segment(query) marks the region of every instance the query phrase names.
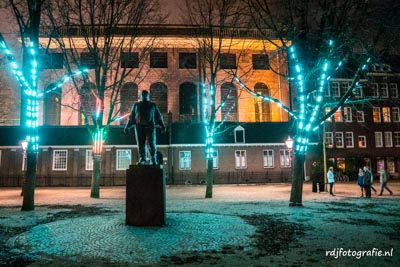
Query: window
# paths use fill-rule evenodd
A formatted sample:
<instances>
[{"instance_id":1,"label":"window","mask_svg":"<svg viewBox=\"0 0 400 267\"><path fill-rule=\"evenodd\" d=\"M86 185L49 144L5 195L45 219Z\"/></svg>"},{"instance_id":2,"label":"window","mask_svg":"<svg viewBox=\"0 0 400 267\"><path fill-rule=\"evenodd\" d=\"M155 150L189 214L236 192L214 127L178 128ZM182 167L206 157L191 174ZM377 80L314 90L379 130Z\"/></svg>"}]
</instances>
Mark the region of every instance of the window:
<instances>
[{"instance_id":1,"label":"window","mask_svg":"<svg viewBox=\"0 0 400 267\"><path fill-rule=\"evenodd\" d=\"M247 161L246 150L236 150L235 153L235 165L236 169L242 169L247 168Z\"/></svg>"},{"instance_id":2,"label":"window","mask_svg":"<svg viewBox=\"0 0 400 267\"><path fill-rule=\"evenodd\" d=\"M168 61L167 52L151 52L150 55L150 68L168 68Z\"/></svg>"},{"instance_id":3,"label":"window","mask_svg":"<svg viewBox=\"0 0 400 267\"><path fill-rule=\"evenodd\" d=\"M280 152L280 166L286 168L291 166L290 149L281 149Z\"/></svg>"},{"instance_id":4,"label":"window","mask_svg":"<svg viewBox=\"0 0 400 267\"><path fill-rule=\"evenodd\" d=\"M129 169L129 165L131 164L131 150L129 149L117 149L116 152L116 170L124 170Z\"/></svg>"},{"instance_id":5,"label":"window","mask_svg":"<svg viewBox=\"0 0 400 267\"><path fill-rule=\"evenodd\" d=\"M223 69L235 69L237 68L236 63L236 56L237 55L233 54L224 53L220 55L220 68Z\"/></svg>"},{"instance_id":6,"label":"window","mask_svg":"<svg viewBox=\"0 0 400 267\"><path fill-rule=\"evenodd\" d=\"M345 141L346 147L352 148L353 146L354 148L354 145L353 132L345 132Z\"/></svg>"},{"instance_id":7,"label":"window","mask_svg":"<svg viewBox=\"0 0 400 267\"><path fill-rule=\"evenodd\" d=\"M367 147L366 142L366 136L358 136L358 147L361 148L365 148Z\"/></svg>"},{"instance_id":8,"label":"window","mask_svg":"<svg viewBox=\"0 0 400 267\"><path fill-rule=\"evenodd\" d=\"M351 107L344 107L343 110L343 118L345 122L352 122L352 111Z\"/></svg>"},{"instance_id":9,"label":"window","mask_svg":"<svg viewBox=\"0 0 400 267\"><path fill-rule=\"evenodd\" d=\"M359 85L360 86L355 87L353 90L353 94L355 98L362 98L363 96L363 87Z\"/></svg>"},{"instance_id":10,"label":"window","mask_svg":"<svg viewBox=\"0 0 400 267\"><path fill-rule=\"evenodd\" d=\"M347 82L341 82L340 87L341 85L341 91L343 95L347 92L349 87L349 83Z\"/></svg>"},{"instance_id":11,"label":"window","mask_svg":"<svg viewBox=\"0 0 400 267\"><path fill-rule=\"evenodd\" d=\"M243 127L241 126L239 126L234 129L235 141L235 143L245 143L245 132Z\"/></svg>"},{"instance_id":12,"label":"window","mask_svg":"<svg viewBox=\"0 0 400 267\"><path fill-rule=\"evenodd\" d=\"M389 84L390 96L393 98L398 98L398 87L397 83L391 83Z\"/></svg>"},{"instance_id":13,"label":"window","mask_svg":"<svg viewBox=\"0 0 400 267\"><path fill-rule=\"evenodd\" d=\"M67 170L67 159L68 151L66 150L54 150L53 153L53 168L51 168L55 171L62 171Z\"/></svg>"},{"instance_id":14,"label":"window","mask_svg":"<svg viewBox=\"0 0 400 267\"><path fill-rule=\"evenodd\" d=\"M388 158L386 159L387 171L389 173L394 173L395 171L395 165L394 158Z\"/></svg>"},{"instance_id":15,"label":"window","mask_svg":"<svg viewBox=\"0 0 400 267\"><path fill-rule=\"evenodd\" d=\"M372 83L371 86L371 97L376 98L380 97L379 96L378 88L378 84L376 83Z\"/></svg>"},{"instance_id":16,"label":"window","mask_svg":"<svg viewBox=\"0 0 400 267\"><path fill-rule=\"evenodd\" d=\"M325 114L328 114L331 110L331 108L330 107L326 107L325 110ZM331 116L327 118L326 121L331 122L332 120L332 116Z\"/></svg>"},{"instance_id":17,"label":"window","mask_svg":"<svg viewBox=\"0 0 400 267\"><path fill-rule=\"evenodd\" d=\"M392 113L393 117L392 118L393 122L400 122L400 108L398 107L393 107L392 109Z\"/></svg>"},{"instance_id":18,"label":"window","mask_svg":"<svg viewBox=\"0 0 400 267\"><path fill-rule=\"evenodd\" d=\"M191 151L180 151L179 154L179 169L182 170L191 170Z\"/></svg>"},{"instance_id":19,"label":"window","mask_svg":"<svg viewBox=\"0 0 400 267\"><path fill-rule=\"evenodd\" d=\"M269 59L268 55L264 54L254 54L253 53L252 58L253 69L260 70L266 70L270 69L269 63Z\"/></svg>"},{"instance_id":20,"label":"window","mask_svg":"<svg viewBox=\"0 0 400 267\"><path fill-rule=\"evenodd\" d=\"M238 121L238 91L234 84L232 83L223 83L221 86L221 103L223 103L221 109L221 116L222 120L229 121Z\"/></svg>"},{"instance_id":21,"label":"window","mask_svg":"<svg viewBox=\"0 0 400 267\"><path fill-rule=\"evenodd\" d=\"M274 155L273 150L263 150L263 167L266 168L273 168L274 166Z\"/></svg>"},{"instance_id":22,"label":"window","mask_svg":"<svg viewBox=\"0 0 400 267\"><path fill-rule=\"evenodd\" d=\"M334 121L337 122L342 122L342 113L340 108L336 110L334 114Z\"/></svg>"},{"instance_id":23,"label":"window","mask_svg":"<svg viewBox=\"0 0 400 267\"><path fill-rule=\"evenodd\" d=\"M333 133L331 132L325 132L325 143L327 147L332 148L333 146Z\"/></svg>"},{"instance_id":24,"label":"window","mask_svg":"<svg viewBox=\"0 0 400 267\"><path fill-rule=\"evenodd\" d=\"M82 66L89 69L94 69L96 66L96 55L92 54L94 53L86 52L82 52L80 55L80 61Z\"/></svg>"},{"instance_id":25,"label":"window","mask_svg":"<svg viewBox=\"0 0 400 267\"><path fill-rule=\"evenodd\" d=\"M338 148L342 148L344 147L343 138L343 132L336 132L335 135L335 146Z\"/></svg>"},{"instance_id":26,"label":"window","mask_svg":"<svg viewBox=\"0 0 400 267\"><path fill-rule=\"evenodd\" d=\"M213 156L213 169L217 169L219 168L219 164L218 151L214 151Z\"/></svg>"},{"instance_id":27,"label":"window","mask_svg":"<svg viewBox=\"0 0 400 267\"><path fill-rule=\"evenodd\" d=\"M378 107L373 107L373 122L381 122L381 117L380 108Z\"/></svg>"},{"instance_id":28,"label":"window","mask_svg":"<svg viewBox=\"0 0 400 267\"><path fill-rule=\"evenodd\" d=\"M357 115L356 113L357 117L357 122L365 122L364 113L364 111L357 111Z\"/></svg>"},{"instance_id":29,"label":"window","mask_svg":"<svg viewBox=\"0 0 400 267\"><path fill-rule=\"evenodd\" d=\"M196 53L179 53L179 68L182 69L195 69L197 68Z\"/></svg>"},{"instance_id":30,"label":"window","mask_svg":"<svg viewBox=\"0 0 400 267\"><path fill-rule=\"evenodd\" d=\"M395 148L396 147L400 147L400 132L398 131L397 131L393 133L393 138Z\"/></svg>"},{"instance_id":31,"label":"window","mask_svg":"<svg viewBox=\"0 0 400 267\"><path fill-rule=\"evenodd\" d=\"M121 56L120 54L121 60L121 68L138 68L139 66L139 54L136 52L121 52Z\"/></svg>"},{"instance_id":32,"label":"window","mask_svg":"<svg viewBox=\"0 0 400 267\"><path fill-rule=\"evenodd\" d=\"M93 170L93 156L92 151L91 149L87 149L86 151L85 162L85 170Z\"/></svg>"},{"instance_id":33,"label":"window","mask_svg":"<svg viewBox=\"0 0 400 267\"><path fill-rule=\"evenodd\" d=\"M331 93L332 97L340 97L340 86L339 82L332 82L331 85Z\"/></svg>"},{"instance_id":34,"label":"window","mask_svg":"<svg viewBox=\"0 0 400 267\"><path fill-rule=\"evenodd\" d=\"M388 84L386 83L382 83L378 86L380 86L379 90L380 88L379 96L382 98L387 98L389 97L388 88Z\"/></svg>"},{"instance_id":35,"label":"window","mask_svg":"<svg viewBox=\"0 0 400 267\"><path fill-rule=\"evenodd\" d=\"M388 107L382 107L382 112L383 122L390 122L391 120L390 108Z\"/></svg>"},{"instance_id":36,"label":"window","mask_svg":"<svg viewBox=\"0 0 400 267\"><path fill-rule=\"evenodd\" d=\"M47 53L45 56L44 60L42 62L42 69L63 69L64 62L64 58L63 53Z\"/></svg>"},{"instance_id":37,"label":"window","mask_svg":"<svg viewBox=\"0 0 400 267\"><path fill-rule=\"evenodd\" d=\"M384 132L384 137L385 147L393 147L392 132Z\"/></svg>"},{"instance_id":38,"label":"window","mask_svg":"<svg viewBox=\"0 0 400 267\"><path fill-rule=\"evenodd\" d=\"M375 146L378 147L383 147L382 132L375 132Z\"/></svg>"}]
</instances>

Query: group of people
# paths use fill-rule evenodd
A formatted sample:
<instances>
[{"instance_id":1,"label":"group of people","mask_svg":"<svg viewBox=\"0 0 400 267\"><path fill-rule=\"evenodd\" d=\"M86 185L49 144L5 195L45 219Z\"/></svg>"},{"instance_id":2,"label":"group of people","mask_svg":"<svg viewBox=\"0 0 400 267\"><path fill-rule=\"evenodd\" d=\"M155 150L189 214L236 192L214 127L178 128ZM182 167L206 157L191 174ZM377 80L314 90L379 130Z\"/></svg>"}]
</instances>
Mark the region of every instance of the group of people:
<instances>
[{"instance_id":1,"label":"group of people","mask_svg":"<svg viewBox=\"0 0 400 267\"><path fill-rule=\"evenodd\" d=\"M376 195L377 191L373 186L373 175L370 169L366 166L365 165L363 169L359 168L358 179L358 185L360 186L361 192L361 197L364 197L364 191L366 199L371 197L371 190L375 192ZM393 193L387 185L388 176L387 172L385 168L381 168L380 173L380 191L379 195L382 196L385 188L390 194L391 195L393 195Z\"/></svg>"},{"instance_id":2,"label":"group of people","mask_svg":"<svg viewBox=\"0 0 400 267\"><path fill-rule=\"evenodd\" d=\"M377 191L373 186L373 175L370 169L366 166L359 169L357 182L361 189L361 197L364 197L364 191L366 199L371 197L371 190L373 190L376 195ZM381 168L380 173L380 192L379 194L381 197L385 189L392 195L394 194L387 185L388 176L387 172L385 168ZM335 196L333 192L333 187L335 180L332 165L327 172L327 179L330 186L330 195Z\"/></svg>"}]
</instances>

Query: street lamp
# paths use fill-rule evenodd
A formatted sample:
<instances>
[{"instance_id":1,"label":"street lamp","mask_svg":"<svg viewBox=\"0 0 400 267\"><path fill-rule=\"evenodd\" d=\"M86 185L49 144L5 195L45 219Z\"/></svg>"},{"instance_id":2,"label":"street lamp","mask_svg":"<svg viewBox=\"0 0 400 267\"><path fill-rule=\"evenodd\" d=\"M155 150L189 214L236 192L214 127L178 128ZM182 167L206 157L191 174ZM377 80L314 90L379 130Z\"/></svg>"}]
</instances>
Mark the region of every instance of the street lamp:
<instances>
[{"instance_id":1,"label":"street lamp","mask_svg":"<svg viewBox=\"0 0 400 267\"><path fill-rule=\"evenodd\" d=\"M285 141L286 147L290 150L292 150L293 146L293 140L289 135L288 137Z\"/></svg>"}]
</instances>

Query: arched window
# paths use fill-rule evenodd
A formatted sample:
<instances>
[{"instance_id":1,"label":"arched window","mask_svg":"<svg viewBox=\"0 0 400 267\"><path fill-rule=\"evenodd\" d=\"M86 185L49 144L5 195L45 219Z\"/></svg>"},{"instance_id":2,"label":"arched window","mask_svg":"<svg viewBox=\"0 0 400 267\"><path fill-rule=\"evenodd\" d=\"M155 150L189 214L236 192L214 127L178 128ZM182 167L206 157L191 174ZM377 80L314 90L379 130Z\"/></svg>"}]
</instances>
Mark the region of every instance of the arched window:
<instances>
[{"instance_id":1,"label":"arched window","mask_svg":"<svg viewBox=\"0 0 400 267\"><path fill-rule=\"evenodd\" d=\"M61 113L61 88L57 87L55 87L55 84L51 84L46 88L45 92L47 92L44 96L44 125L60 125Z\"/></svg>"},{"instance_id":2,"label":"arched window","mask_svg":"<svg viewBox=\"0 0 400 267\"><path fill-rule=\"evenodd\" d=\"M151 101L155 103L159 108L161 112L164 116L167 114L168 110L168 96L167 89L166 85L160 82L159 82L152 84L150 87L150 97Z\"/></svg>"},{"instance_id":3,"label":"arched window","mask_svg":"<svg viewBox=\"0 0 400 267\"><path fill-rule=\"evenodd\" d=\"M271 113L270 102L264 100L260 98L255 98L255 103L254 101L255 107L255 121L258 122L267 122L271 121ZM255 92L264 96L269 96L269 90L268 86L263 83L256 83L254 89Z\"/></svg>"},{"instance_id":4,"label":"arched window","mask_svg":"<svg viewBox=\"0 0 400 267\"><path fill-rule=\"evenodd\" d=\"M131 109L132 105L138 101L138 87L135 83L129 82L123 85L121 89L120 96L120 115L121 117L127 114L129 114ZM120 120L120 124L123 125L125 124L128 118L126 116L126 119L122 120Z\"/></svg>"},{"instance_id":5,"label":"arched window","mask_svg":"<svg viewBox=\"0 0 400 267\"><path fill-rule=\"evenodd\" d=\"M191 120L195 120L197 117L197 89L195 84L188 82L184 82L186 83L181 84L179 90L179 106L180 120L184 121Z\"/></svg>"},{"instance_id":6,"label":"arched window","mask_svg":"<svg viewBox=\"0 0 400 267\"><path fill-rule=\"evenodd\" d=\"M221 120L232 121L238 121L238 95L236 87L231 83L225 83L221 85L221 102L223 106L222 105L221 112Z\"/></svg>"},{"instance_id":7,"label":"arched window","mask_svg":"<svg viewBox=\"0 0 400 267\"><path fill-rule=\"evenodd\" d=\"M94 125L93 117L96 111L96 98L92 92L92 89L95 85L91 83L85 83L81 88L79 93L80 95L80 114L79 125L84 125L85 123L85 117L86 117L90 125Z\"/></svg>"}]
</instances>

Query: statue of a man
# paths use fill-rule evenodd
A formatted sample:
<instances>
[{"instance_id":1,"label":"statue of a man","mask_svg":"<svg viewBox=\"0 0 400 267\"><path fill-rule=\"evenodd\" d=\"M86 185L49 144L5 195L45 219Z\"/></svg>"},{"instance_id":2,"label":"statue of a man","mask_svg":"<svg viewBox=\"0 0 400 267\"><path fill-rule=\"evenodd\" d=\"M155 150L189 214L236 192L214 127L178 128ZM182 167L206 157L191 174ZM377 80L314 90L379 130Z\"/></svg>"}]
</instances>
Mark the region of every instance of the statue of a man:
<instances>
[{"instance_id":1,"label":"statue of a man","mask_svg":"<svg viewBox=\"0 0 400 267\"><path fill-rule=\"evenodd\" d=\"M133 104L129 118L129 119L124 129L124 133L127 134L129 133L129 129L134 126L135 130L136 139L138 147L139 161L136 163L139 165L146 165L146 157L145 153L146 149L146 142L149 149L151 158L150 161L150 165L157 165L156 133L155 127L157 125L161 126L162 132L165 132L166 128L164 123L162 114L156 104L150 101L150 96L149 91L143 90L140 95L140 102Z\"/></svg>"}]
</instances>

